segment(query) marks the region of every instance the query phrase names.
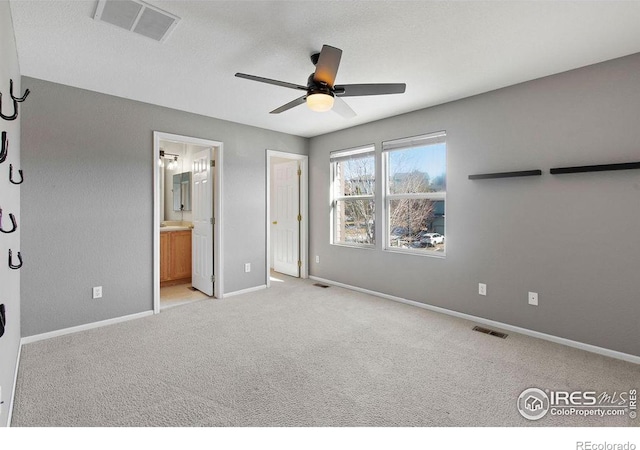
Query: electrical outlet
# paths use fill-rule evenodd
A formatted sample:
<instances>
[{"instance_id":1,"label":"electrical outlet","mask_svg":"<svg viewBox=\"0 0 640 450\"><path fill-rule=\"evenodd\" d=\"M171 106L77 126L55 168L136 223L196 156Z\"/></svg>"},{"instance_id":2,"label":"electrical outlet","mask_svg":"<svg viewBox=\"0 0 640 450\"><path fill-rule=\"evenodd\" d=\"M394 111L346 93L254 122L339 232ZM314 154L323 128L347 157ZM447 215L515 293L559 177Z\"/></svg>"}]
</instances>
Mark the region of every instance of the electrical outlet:
<instances>
[{"instance_id":1,"label":"electrical outlet","mask_svg":"<svg viewBox=\"0 0 640 450\"><path fill-rule=\"evenodd\" d=\"M478 286L478 294L484 296L488 295L487 294L487 285L483 283L479 283Z\"/></svg>"},{"instance_id":2,"label":"electrical outlet","mask_svg":"<svg viewBox=\"0 0 640 450\"><path fill-rule=\"evenodd\" d=\"M532 292L528 292L528 303L531 305L538 306L538 293Z\"/></svg>"},{"instance_id":3,"label":"electrical outlet","mask_svg":"<svg viewBox=\"0 0 640 450\"><path fill-rule=\"evenodd\" d=\"M245 268L244 266L245 273L249 273L251 270L251 264L249 263L245 263Z\"/></svg>"},{"instance_id":4,"label":"electrical outlet","mask_svg":"<svg viewBox=\"0 0 640 450\"><path fill-rule=\"evenodd\" d=\"M102 298L102 286L95 286L97 287L93 287L93 293L92 298L95 299Z\"/></svg>"},{"instance_id":5,"label":"electrical outlet","mask_svg":"<svg viewBox=\"0 0 640 450\"><path fill-rule=\"evenodd\" d=\"M319 263L320 261L320 259L319 255L316 255L315 260L316 263Z\"/></svg>"}]
</instances>

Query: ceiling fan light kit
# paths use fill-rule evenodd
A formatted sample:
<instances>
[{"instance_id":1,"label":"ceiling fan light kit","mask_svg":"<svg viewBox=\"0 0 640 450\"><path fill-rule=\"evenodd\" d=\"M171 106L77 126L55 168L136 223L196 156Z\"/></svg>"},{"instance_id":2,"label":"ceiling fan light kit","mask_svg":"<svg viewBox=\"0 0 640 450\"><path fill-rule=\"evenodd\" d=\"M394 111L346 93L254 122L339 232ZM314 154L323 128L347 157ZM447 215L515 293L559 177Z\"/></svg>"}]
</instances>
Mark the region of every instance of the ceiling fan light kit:
<instances>
[{"instance_id":1,"label":"ceiling fan light kit","mask_svg":"<svg viewBox=\"0 0 640 450\"><path fill-rule=\"evenodd\" d=\"M311 55L311 61L316 67L316 71L309 76L306 87L301 85L236 72L237 77L293 89L306 91L306 94L270 112L272 114L279 114L303 103L307 104L308 108L314 111L321 112L332 110L346 118L355 117L355 113L340 97L377 95L398 94L404 93L407 86L403 83L369 84L357 84L335 85L335 80L342 53L340 49L327 45L323 45L321 52ZM334 105L340 106L334 109Z\"/></svg>"},{"instance_id":2,"label":"ceiling fan light kit","mask_svg":"<svg viewBox=\"0 0 640 450\"><path fill-rule=\"evenodd\" d=\"M320 112L324 112L328 111L332 109L334 104L334 98L332 95L321 93L313 93L313 94L306 96L306 103L309 109L313 111Z\"/></svg>"}]
</instances>

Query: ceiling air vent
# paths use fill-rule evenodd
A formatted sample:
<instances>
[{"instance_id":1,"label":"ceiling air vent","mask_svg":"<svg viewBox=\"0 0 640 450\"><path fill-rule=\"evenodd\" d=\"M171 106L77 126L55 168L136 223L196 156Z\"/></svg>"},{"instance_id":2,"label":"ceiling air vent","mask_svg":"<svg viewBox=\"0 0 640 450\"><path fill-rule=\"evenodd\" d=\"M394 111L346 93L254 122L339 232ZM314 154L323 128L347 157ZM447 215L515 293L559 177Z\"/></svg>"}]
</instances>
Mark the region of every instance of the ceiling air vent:
<instances>
[{"instance_id":1,"label":"ceiling air vent","mask_svg":"<svg viewBox=\"0 0 640 450\"><path fill-rule=\"evenodd\" d=\"M138 0L99 0L97 6L93 19L108 23L133 32L150 38L160 42L164 42L179 22L180 18L174 15L160 9Z\"/></svg>"}]
</instances>

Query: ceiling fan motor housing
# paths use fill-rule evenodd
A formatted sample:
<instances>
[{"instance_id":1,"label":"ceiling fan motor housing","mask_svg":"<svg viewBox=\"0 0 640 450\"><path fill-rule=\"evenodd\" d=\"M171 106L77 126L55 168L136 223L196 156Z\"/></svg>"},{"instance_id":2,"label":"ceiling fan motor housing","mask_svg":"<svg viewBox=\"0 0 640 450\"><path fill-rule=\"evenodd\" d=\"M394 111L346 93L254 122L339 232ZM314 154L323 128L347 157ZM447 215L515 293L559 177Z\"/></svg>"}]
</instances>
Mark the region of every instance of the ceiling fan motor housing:
<instances>
[{"instance_id":1,"label":"ceiling fan motor housing","mask_svg":"<svg viewBox=\"0 0 640 450\"><path fill-rule=\"evenodd\" d=\"M308 89L307 91L307 95L318 94L323 94L328 95L333 97L334 96L332 88L327 84L323 82L319 82L314 79L314 73L312 73L308 79L307 85Z\"/></svg>"}]
</instances>

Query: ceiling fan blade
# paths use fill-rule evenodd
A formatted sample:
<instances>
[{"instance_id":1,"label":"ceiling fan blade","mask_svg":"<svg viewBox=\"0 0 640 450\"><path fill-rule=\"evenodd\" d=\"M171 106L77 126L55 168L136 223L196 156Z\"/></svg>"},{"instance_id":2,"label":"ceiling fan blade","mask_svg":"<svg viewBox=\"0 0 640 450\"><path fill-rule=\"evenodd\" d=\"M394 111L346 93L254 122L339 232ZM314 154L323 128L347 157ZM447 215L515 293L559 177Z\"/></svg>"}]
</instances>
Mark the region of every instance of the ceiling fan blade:
<instances>
[{"instance_id":1,"label":"ceiling fan blade","mask_svg":"<svg viewBox=\"0 0 640 450\"><path fill-rule=\"evenodd\" d=\"M323 82L332 87L334 86L336 76L340 62L342 50L328 45L323 45L323 46L316 64L316 69L314 75L314 81Z\"/></svg>"},{"instance_id":2,"label":"ceiling fan blade","mask_svg":"<svg viewBox=\"0 0 640 450\"><path fill-rule=\"evenodd\" d=\"M334 88L334 92L336 96L345 97L374 95L399 94L404 93L407 85L403 83L389 83L387 84L356 84L336 85Z\"/></svg>"},{"instance_id":3,"label":"ceiling fan blade","mask_svg":"<svg viewBox=\"0 0 640 450\"><path fill-rule=\"evenodd\" d=\"M236 73L235 76L237 77L260 82L274 85L294 89L307 91L307 87L277 80L270 79L242 73Z\"/></svg>"},{"instance_id":4,"label":"ceiling fan blade","mask_svg":"<svg viewBox=\"0 0 640 450\"><path fill-rule=\"evenodd\" d=\"M339 114L343 117L348 118L352 118L356 116L355 111L343 100L339 97L335 96L334 99L333 111Z\"/></svg>"},{"instance_id":5,"label":"ceiling fan blade","mask_svg":"<svg viewBox=\"0 0 640 450\"><path fill-rule=\"evenodd\" d=\"M290 109L301 104L305 103L306 97L306 95L304 95L270 112L270 114L278 114Z\"/></svg>"}]
</instances>

